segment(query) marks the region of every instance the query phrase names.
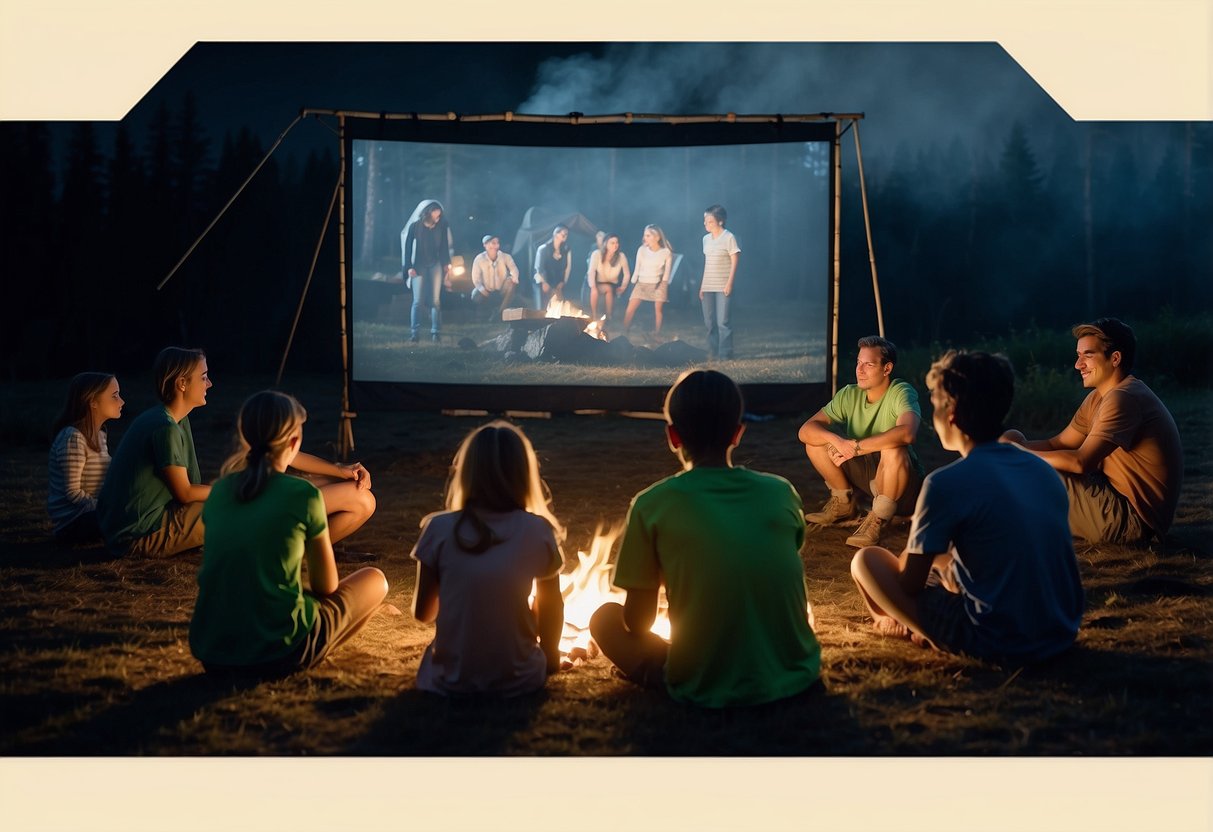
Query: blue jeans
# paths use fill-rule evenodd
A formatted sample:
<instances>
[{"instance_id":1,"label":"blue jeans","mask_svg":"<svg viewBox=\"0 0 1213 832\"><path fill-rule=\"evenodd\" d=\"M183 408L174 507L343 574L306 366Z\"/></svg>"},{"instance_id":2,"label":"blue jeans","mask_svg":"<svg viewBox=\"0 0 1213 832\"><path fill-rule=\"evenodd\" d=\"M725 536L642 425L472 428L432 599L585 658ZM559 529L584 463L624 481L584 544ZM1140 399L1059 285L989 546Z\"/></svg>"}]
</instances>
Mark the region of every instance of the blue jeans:
<instances>
[{"instance_id":1,"label":"blue jeans","mask_svg":"<svg viewBox=\"0 0 1213 832\"><path fill-rule=\"evenodd\" d=\"M721 292L704 292L701 303L706 331L709 357L729 359L733 358L733 333L730 316L730 297Z\"/></svg>"},{"instance_id":2,"label":"blue jeans","mask_svg":"<svg viewBox=\"0 0 1213 832\"><path fill-rule=\"evenodd\" d=\"M436 264L417 271L418 275L411 279L413 298L411 310L411 336L417 337L421 323L422 309L429 307L432 335L440 334L441 327L441 292L443 285L443 265Z\"/></svg>"}]
</instances>

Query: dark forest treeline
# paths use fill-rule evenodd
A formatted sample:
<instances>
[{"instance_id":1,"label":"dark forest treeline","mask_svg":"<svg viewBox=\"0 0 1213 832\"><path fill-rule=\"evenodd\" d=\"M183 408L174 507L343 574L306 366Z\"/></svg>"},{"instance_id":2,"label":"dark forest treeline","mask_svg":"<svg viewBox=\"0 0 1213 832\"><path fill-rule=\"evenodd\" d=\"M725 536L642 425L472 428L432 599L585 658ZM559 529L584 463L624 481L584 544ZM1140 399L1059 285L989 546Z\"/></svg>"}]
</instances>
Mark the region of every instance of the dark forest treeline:
<instances>
[{"instance_id":1,"label":"dark forest treeline","mask_svg":"<svg viewBox=\"0 0 1213 832\"><path fill-rule=\"evenodd\" d=\"M903 147L868 178L874 241L887 334L908 344L954 342L1031 327L1063 327L1094 316L1110 314L1141 322L1168 308L1179 313L1208 311L1213 291L1213 123L1165 125L1070 125L1049 138L1050 156L1039 155L1024 125L1012 124L1000 146L978 149L957 140L914 152ZM843 211L843 329L860 334L876 327L857 177L849 176Z\"/></svg>"},{"instance_id":2,"label":"dark forest treeline","mask_svg":"<svg viewBox=\"0 0 1213 832\"><path fill-rule=\"evenodd\" d=\"M189 95L174 111L162 105L142 136L119 126L111 147L99 147L91 123L75 124L63 159L55 165L46 124L0 124L0 187L3 193L3 258L6 294L1 329L5 378L65 375L87 368L144 369L157 348L169 343L203 346L222 366L264 370L278 366L337 176L336 150L298 160L281 152L269 162L166 287L156 292L159 283L263 156L267 147L246 129L214 139L199 121ZM1011 125L999 147L976 149L960 140L880 156L866 150L871 218L887 334L905 345L964 340L1015 328L1063 326L1093 314L1113 314L1141 322L1162 309L1207 311L1213 286L1213 124L1168 124L1147 134L1164 138L1150 142L1118 125L1077 125L1051 138L1049 156L1039 154L1023 126ZM850 161L844 163L842 346L876 328L857 175ZM329 230L291 356L291 368L332 369L339 364L335 227Z\"/></svg>"},{"instance_id":3,"label":"dark forest treeline","mask_svg":"<svg viewBox=\"0 0 1213 832\"><path fill-rule=\"evenodd\" d=\"M33 378L69 374L85 369L144 370L159 347L170 343L204 347L223 366L258 370L278 367L337 177L336 153L310 153L302 163L280 153L272 158L162 291L154 290L266 153L266 146L246 129L214 140L198 120L191 96L174 112L161 105L143 136L134 136L120 124L111 148L98 147L92 123L73 124L64 159L55 166L48 127L39 123L0 124L0 186L3 192L3 252L6 296L0 328L5 378ZM335 234L329 231L291 355L290 367L339 367Z\"/></svg>"}]
</instances>

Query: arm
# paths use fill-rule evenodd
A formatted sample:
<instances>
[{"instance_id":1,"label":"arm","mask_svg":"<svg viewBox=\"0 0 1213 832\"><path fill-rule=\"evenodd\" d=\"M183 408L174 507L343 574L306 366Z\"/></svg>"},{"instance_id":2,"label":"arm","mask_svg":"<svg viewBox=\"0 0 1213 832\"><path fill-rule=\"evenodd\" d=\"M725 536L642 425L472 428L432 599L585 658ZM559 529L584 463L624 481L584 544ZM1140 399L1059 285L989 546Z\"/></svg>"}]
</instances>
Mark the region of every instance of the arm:
<instances>
[{"instance_id":1,"label":"arm","mask_svg":"<svg viewBox=\"0 0 1213 832\"><path fill-rule=\"evenodd\" d=\"M436 619L439 607L438 580L436 572L418 561L418 568L412 609L414 617L422 623L431 623Z\"/></svg>"},{"instance_id":2,"label":"arm","mask_svg":"<svg viewBox=\"0 0 1213 832\"><path fill-rule=\"evenodd\" d=\"M918 415L910 411L906 411L899 416L894 427L887 431L858 440L843 441L835 443L841 462L856 456L909 445L913 443L921 421Z\"/></svg>"},{"instance_id":3,"label":"arm","mask_svg":"<svg viewBox=\"0 0 1213 832\"><path fill-rule=\"evenodd\" d=\"M210 486L208 485L190 483L187 469L183 466L170 465L162 468L160 474L173 498L177 502L182 504L205 501L210 494Z\"/></svg>"},{"instance_id":4,"label":"arm","mask_svg":"<svg viewBox=\"0 0 1213 832\"><path fill-rule=\"evenodd\" d=\"M536 580L535 612L537 621L540 644L546 658L548 674L556 672L560 665L560 652L559 645L564 622L564 607L559 584L559 575L553 575L547 578Z\"/></svg>"},{"instance_id":5,"label":"arm","mask_svg":"<svg viewBox=\"0 0 1213 832\"><path fill-rule=\"evenodd\" d=\"M69 432L66 443L52 461L53 465L59 469L66 499L73 505L83 506L85 511L96 509L96 495L91 495L82 490L81 484L87 459L87 448L85 440L79 432L67 427Z\"/></svg>"},{"instance_id":6,"label":"arm","mask_svg":"<svg viewBox=\"0 0 1213 832\"><path fill-rule=\"evenodd\" d=\"M414 223L407 226L401 233L402 245L402 269L406 278L416 276L416 272L413 266L413 258L412 256Z\"/></svg>"},{"instance_id":7,"label":"arm","mask_svg":"<svg viewBox=\"0 0 1213 832\"><path fill-rule=\"evenodd\" d=\"M360 462L348 463L334 463L328 462L308 453L300 452L290 466L301 472L322 476L327 476L339 480L354 480L359 490L371 489L371 478L369 472Z\"/></svg>"},{"instance_id":8,"label":"arm","mask_svg":"<svg viewBox=\"0 0 1213 832\"><path fill-rule=\"evenodd\" d=\"M486 259L479 255L473 260L471 277L474 289L479 289L483 294L485 291L483 272L487 267Z\"/></svg>"},{"instance_id":9,"label":"arm","mask_svg":"<svg viewBox=\"0 0 1213 832\"><path fill-rule=\"evenodd\" d=\"M571 249L566 248L564 256L565 257L564 274L561 282L562 284L566 283L571 273L571 265L573 257Z\"/></svg>"},{"instance_id":10,"label":"arm","mask_svg":"<svg viewBox=\"0 0 1213 832\"><path fill-rule=\"evenodd\" d=\"M1038 456L1060 473L1085 474L1099 469L1103 461L1117 446L1111 440L1083 434L1071 426L1067 426L1061 433L1051 438L1039 440L1026 440L1021 432L1008 429L1000 438L1001 442L1014 444Z\"/></svg>"},{"instance_id":11,"label":"arm","mask_svg":"<svg viewBox=\"0 0 1213 832\"><path fill-rule=\"evenodd\" d=\"M801 426L798 433L798 439L804 445L821 446L836 442L840 437L834 432L829 429L831 421L822 408Z\"/></svg>"},{"instance_id":12,"label":"arm","mask_svg":"<svg viewBox=\"0 0 1213 832\"><path fill-rule=\"evenodd\" d=\"M732 252L730 255L730 269L728 279L724 291L726 297L731 295L733 289L734 281L739 259L739 252Z\"/></svg>"},{"instance_id":13,"label":"arm","mask_svg":"<svg viewBox=\"0 0 1213 832\"><path fill-rule=\"evenodd\" d=\"M628 260L624 254L620 251L620 258L622 262L622 278L618 286L617 294L621 296L624 292L631 279L631 272Z\"/></svg>"},{"instance_id":14,"label":"arm","mask_svg":"<svg viewBox=\"0 0 1213 832\"><path fill-rule=\"evenodd\" d=\"M628 589L624 605L624 623L629 632L642 633L650 630L656 618L657 602L659 590L655 589Z\"/></svg>"},{"instance_id":15,"label":"arm","mask_svg":"<svg viewBox=\"0 0 1213 832\"><path fill-rule=\"evenodd\" d=\"M308 576L311 594L318 596L326 596L335 592L339 585L338 573L329 532L326 528L305 543L305 552L308 568Z\"/></svg>"}]
</instances>

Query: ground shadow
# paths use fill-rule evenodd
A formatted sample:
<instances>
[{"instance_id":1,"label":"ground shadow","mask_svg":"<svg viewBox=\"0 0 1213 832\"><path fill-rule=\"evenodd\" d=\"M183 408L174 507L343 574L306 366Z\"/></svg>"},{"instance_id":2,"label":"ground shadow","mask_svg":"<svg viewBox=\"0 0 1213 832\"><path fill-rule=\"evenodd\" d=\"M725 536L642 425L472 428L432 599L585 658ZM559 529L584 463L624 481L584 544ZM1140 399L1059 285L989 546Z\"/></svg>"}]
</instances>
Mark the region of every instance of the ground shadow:
<instances>
[{"instance_id":1,"label":"ground shadow","mask_svg":"<svg viewBox=\"0 0 1213 832\"><path fill-rule=\"evenodd\" d=\"M529 733L537 716L550 697L546 690L514 698L484 697L445 697L409 688L385 704L377 721L341 753L361 755L474 756L496 756L512 753L523 753L524 743L513 743L515 738Z\"/></svg>"},{"instance_id":2,"label":"ground shadow","mask_svg":"<svg viewBox=\"0 0 1213 832\"><path fill-rule=\"evenodd\" d=\"M49 538L45 540L24 541L0 540L0 566L11 568L34 568L51 570L68 569L83 565L93 565L112 561L120 558L109 551L100 543L81 545L64 544Z\"/></svg>"},{"instance_id":3,"label":"ground shadow","mask_svg":"<svg viewBox=\"0 0 1213 832\"><path fill-rule=\"evenodd\" d=\"M110 756L155 753L159 744L158 735L162 729L172 727L194 715L202 708L260 685L266 679L254 676L216 676L200 673L150 685L136 692L129 698L78 722L60 727L53 738L12 745L4 753L16 755Z\"/></svg>"}]
</instances>

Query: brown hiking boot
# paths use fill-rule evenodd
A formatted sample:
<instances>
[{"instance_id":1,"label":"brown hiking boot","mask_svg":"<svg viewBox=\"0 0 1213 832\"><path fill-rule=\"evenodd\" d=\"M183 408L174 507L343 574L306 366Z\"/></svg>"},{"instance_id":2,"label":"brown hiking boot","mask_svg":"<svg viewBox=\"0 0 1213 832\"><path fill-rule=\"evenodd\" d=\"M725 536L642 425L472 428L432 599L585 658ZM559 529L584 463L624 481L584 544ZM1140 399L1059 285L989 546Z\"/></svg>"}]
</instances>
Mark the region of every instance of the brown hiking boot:
<instances>
[{"instance_id":1,"label":"brown hiking boot","mask_svg":"<svg viewBox=\"0 0 1213 832\"><path fill-rule=\"evenodd\" d=\"M832 494L820 511L805 514L804 518L807 523L821 525L831 525L854 517L857 512L857 499L853 496L849 499L839 498Z\"/></svg>"},{"instance_id":2,"label":"brown hiking boot","mask_svg":"<svg viewBox=\"0 0 1213 832\"><path fill-rule=\"evenodd\" d=\"M882 530L886 522L870 511L862 521L854 534L849 537L845 541L847 545L858 548L877 545L879 542Z\"/></svg>"}]
</instances>

